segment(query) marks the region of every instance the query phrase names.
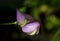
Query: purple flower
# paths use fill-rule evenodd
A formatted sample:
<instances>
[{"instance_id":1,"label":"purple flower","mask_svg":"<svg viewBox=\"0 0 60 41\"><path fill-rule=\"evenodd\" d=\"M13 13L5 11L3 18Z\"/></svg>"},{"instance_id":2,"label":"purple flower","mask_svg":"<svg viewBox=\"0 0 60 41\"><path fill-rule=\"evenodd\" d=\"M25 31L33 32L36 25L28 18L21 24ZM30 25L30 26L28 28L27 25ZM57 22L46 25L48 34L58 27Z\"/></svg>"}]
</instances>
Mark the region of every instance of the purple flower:
<instances>
[{"instance_id":1,"label":"purple flower","mask_svg":"<svg viewBox=\"0 0 60 41\"><path fill-rule=\"evenodd\" d=\"M39 33L39 29L40 25L39 22L32 22L34 23L30 23L26 25L23 27L22 26L22 31L28 34L29 34L33 33L34 34L38 34ZM33 32L36 30L36 32L34 33Z\"/></svg>"},{"instance_id":2,"label":"purple flower","mask_svg":"<svg viewBox=\"0 0 60 41\"><path fill-rule=\"evenodd\" d=\"M17 18L18 26L19 24L22 28L22 30L25 34L26 33L30 35L38 34L39 32L40 25L39 22L33 22L34 20L32 17L26 14L21 14L23 13L19 12L18 8L17 11ZM24 23L25 19L26 20L30 22L27 24L28 23ZM22 24L23 26L20 25ZM23 22L23 24L21 23Z\"/></svg>"}]
</instances>

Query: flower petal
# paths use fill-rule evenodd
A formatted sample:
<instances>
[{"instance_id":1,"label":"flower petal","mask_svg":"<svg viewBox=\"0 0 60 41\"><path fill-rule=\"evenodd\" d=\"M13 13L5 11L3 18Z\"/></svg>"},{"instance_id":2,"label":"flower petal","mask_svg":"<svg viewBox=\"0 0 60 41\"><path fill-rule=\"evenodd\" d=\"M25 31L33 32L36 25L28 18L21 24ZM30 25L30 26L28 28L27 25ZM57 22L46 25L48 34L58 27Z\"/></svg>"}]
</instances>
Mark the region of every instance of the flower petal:
<instances>
[{"instance_id":1,"label":"flower petal","mask_svg":"<svg viewBox=\"0 0 60 41\"><path fill-rule=\"evenodd\" d=\"M31 22L31 21L35 21L34 20L30 15L26 14L24 14L25 18Z\"/></svg>"},{"instance_id":2,"label":"flower petal","mask_svg":"<svg viewBox=\"0 0 60 41\"><path fill-rule=\"evenodd\" d=\"M20 25L22 21L23 22L25 19L24 15L20 12L19 11L17 8L17 19L18 25Z\"/></svg>"},{"instance_id":3,"label":"flower petal","mask_svg":"<svg viewBox=\"0 0 60 41\"><path fill-rule=\"evenodd\" d=\"M28 35L32 35L36 34L36 33L38 29L35 29L32 33L28 33Z\"/></svg>"},{"instance_id":4,"label":"flower petal","mask_svg":"<svg viewBox=\"0 0 60 41\"><path fill-rule=\"evenodd\" d=\"M22 26L22 31L26 33L32 32L33 31L39 27L40 26L39 22L32 22L34 23L30 23L26 25L23 27Z\"/></svg>"}]
</instances>

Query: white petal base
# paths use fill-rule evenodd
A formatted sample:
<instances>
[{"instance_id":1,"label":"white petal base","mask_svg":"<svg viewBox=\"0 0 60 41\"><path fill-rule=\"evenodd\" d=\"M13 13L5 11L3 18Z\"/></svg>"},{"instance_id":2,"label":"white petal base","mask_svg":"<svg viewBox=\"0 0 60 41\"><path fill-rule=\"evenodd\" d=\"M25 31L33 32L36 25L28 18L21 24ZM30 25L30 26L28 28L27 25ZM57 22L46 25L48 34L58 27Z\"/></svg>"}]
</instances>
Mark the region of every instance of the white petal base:
<instances>
[{"instance_id":1,"label":"white petal base","mask_svg":"<svg viewBox=\"0 0 60 41\"><path fill-rule=\"evenodd\" d=\"M36 34L37 30L36 28L33 32L28 34L28 35L32 35Z\"/></svg>"}]
</instances>

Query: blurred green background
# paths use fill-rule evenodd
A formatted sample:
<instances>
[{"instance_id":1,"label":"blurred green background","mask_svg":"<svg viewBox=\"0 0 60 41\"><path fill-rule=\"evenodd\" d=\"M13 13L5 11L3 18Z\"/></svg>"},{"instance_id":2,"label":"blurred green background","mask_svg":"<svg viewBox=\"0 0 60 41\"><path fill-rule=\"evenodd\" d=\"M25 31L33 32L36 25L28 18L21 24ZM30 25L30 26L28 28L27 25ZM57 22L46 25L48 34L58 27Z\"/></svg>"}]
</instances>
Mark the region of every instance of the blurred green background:
<instances>
[{"instance_id":1,"label":"blurred green background","mask_svg":"<svg viewBox=\"0 0 60 41\"><path fill-rule=\"evenodd\" d=\"M40 30L40 31L39 35L35 36L37 35L28 37L30 39L36 41L45 41L43 40L50 41L60 41L60 0L18 0L17 5L19 10L24 14L26 13L32 16L35 20L39 21L41 25ZM37 38L36 39L36 37L37 37ZM42 39L42 37L43 37L43 38Z\"/></svg>"},{"instance_id":2,"label":"blurred green background","mask_svg":"<svg viewBox=\"0 0 60 41\"><path fill-rule=\"evenodd\" d=\"M11 39L16 41L60 41L60 0L17 0L17 2L13 2L13 1L11 3L8 2L8 3L7 2L5 3L6 5L3 5L9 7L9 8L6 9L6 8L5 9L3 8L3 10L0 11L7 12L8 14L4 14L4 15L7 15L3 17L0 21L2 21L3 18L4 18L5 20L4 20L5 22L2 23L6 23L7 21L6 20L8 20L8 24L10 21L15 22L17 20L15 19L16 18L15 16L17 15L14 14L16 13L15 9L18 8L20 12L22 12L23 14L27 14L31 16L35 19L35 21L39 21L40 22L40 31L38 35L33 35L33 36L30 36L22 32L21 27L18 26L18 25L13 25L11 24L11 25L8 25L8 26L6 25L6 26L4 26L2 24L1 29L3 29L1 33L3 32L4 35L4 31L6 31L5 35L3 37L5 36L5 38L2 39L2 40L5 39L8 36L9 38L6 39L12 40ZM8 17L10 16L10 18L5 17L8 15ZM6 33L8 33L9 32L9 34L8 35ZM8 10L10 8L11 10ZM12 13L12 11L14 11L14 12ZM5 19L5 18L7 18L7 19ZM1 24L2 22L0 22ZM10 3L8 4L8 3ZM5 11L5 10L7 10ZM13 10L11 11L11 10ZM3 14L2 15L3 16ZM11 20L9 21L9 20ZM5 27L7 27L5 28ZM3 31L3 30L5 30ZM14 10L13 9L14 9ZM3 10L4 10L4 11ZM15 13L14 13L15 12ZM10 14L10 15L9 15ZM11 19L10 18L11 18ZM9 20L8 20L9 19ZM4 28L4 29L3 29ZM1 35L2 35L2 34Z\"/></svg>"}]
</instances>

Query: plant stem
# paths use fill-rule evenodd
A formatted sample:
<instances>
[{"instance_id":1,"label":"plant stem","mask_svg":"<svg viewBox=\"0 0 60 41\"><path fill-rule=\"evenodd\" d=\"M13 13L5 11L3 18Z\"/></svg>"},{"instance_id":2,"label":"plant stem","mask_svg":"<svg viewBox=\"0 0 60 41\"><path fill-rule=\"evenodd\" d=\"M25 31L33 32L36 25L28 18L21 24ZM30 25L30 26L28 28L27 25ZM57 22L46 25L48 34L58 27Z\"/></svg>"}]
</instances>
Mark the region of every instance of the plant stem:
<instances>
[{"instance_id":1,"label":"plant stem","mask_svg":"<svg viewBox=\"0 0 60 41\"><path fill-rule=\"evenodd\" d=\"M17 21L10 23L4 23L0 24L1 25L6 25L17 24Z\"/></svg>"}]
</instances>

